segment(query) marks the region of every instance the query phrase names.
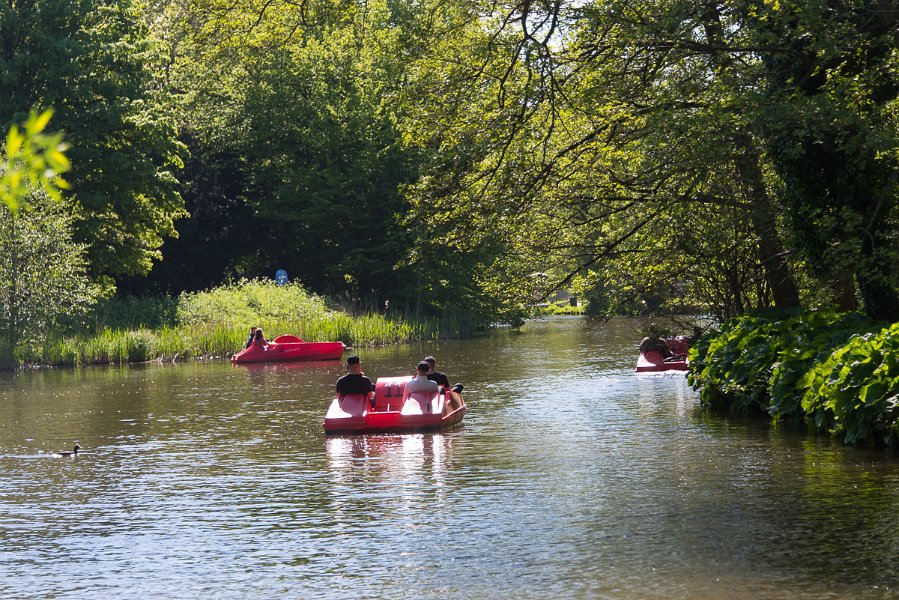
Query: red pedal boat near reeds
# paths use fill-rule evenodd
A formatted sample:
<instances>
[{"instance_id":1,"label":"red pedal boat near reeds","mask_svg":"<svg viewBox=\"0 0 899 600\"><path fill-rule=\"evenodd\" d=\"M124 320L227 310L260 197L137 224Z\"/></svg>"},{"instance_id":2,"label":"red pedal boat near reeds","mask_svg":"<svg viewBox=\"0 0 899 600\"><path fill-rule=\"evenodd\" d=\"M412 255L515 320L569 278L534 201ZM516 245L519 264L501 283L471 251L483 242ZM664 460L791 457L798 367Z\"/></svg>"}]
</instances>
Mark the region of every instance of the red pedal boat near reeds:
<instances>
[{"instance_id":1,"label":"red pedal boat near reeds","mask_svg":"<svg viewBox=\"0 0 899 600\"><path fill-rule=\"evenodd\" d=\"M405 386L412 376L379 378L376 383L373 399L371 394L355 394L339 395L333 400L325 417L323 426L326 433L402 432L443 429L461 423L467 406L461 394L442 388L436 392L417 392L409 394L405 392Z\"/></svg>"},{"instance_id":2,"label":"red pedal boat near reeds","mask_svg":"<svg viewBox=\"0 0 899 600\"><path fill-rule=\"evenodd\" d=\"M251 363L289 361L335 360L340 359L345 349L345 345L341 342L306 342L294 335L281 335L265 346L254 344L231 357L232 363Z\"/></svg>"}]
</instances>

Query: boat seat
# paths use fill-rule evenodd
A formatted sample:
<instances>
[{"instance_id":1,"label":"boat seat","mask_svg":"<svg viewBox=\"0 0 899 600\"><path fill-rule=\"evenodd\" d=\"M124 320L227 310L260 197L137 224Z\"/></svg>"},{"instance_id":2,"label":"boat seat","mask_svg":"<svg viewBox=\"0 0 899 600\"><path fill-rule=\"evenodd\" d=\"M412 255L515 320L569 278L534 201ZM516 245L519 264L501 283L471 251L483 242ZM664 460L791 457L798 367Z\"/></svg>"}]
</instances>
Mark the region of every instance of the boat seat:
<instances>
[{"instance_id":1,"label":"boat seat","mask_svg":"<svg viewBox=\"0 0 899 600\"><path fill-rule=\"evenodd\" d=\"M403 404L405 392L405 385L412 377L389 377L377 379L375 394L376 403L374 409L375 412L389 411L399 411Z\"/></svg>"},{"instance_id":2,"label":"boat seat","mask_svg":"<svg viewBox=\"0 0 899 600\"><path fill-rule=\"evenodd\" d=\"M438 412L439 402L436 401L439 397L438 392L415 392L408 395L408 401L403 404L403 415L412 414L433 414L434 411Z\"/></svg>"}]
</instances>

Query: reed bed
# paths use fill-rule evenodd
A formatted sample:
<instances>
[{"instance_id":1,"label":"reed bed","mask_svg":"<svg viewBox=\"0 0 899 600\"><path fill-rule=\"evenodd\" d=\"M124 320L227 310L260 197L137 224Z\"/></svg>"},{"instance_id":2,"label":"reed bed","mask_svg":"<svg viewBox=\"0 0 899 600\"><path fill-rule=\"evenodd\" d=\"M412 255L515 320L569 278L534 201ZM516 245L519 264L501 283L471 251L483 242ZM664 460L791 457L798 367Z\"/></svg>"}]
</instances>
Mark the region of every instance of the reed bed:
<instances>
[{"instance_id":1,"label":"reed bed","mask_svg":"<svg viewBox=\"0 0 899 600\"><path fill-rule=\"evenodd\" d=\"M34 365L71 365L126 363L197 358L225 358L243 348L251 325L262 327L269 341L281 334L294 334L308 341L341 341L351 347L374 346L470 335L475 330L459 317L448 319L429 318L417 320L374 314L353 315L329 309L323 298L307 292L298 285L276 286L272 281L245 280L204 292L182 294L175 302L163 296L155 307L151 301L127 299L125 306L99 307L94 331L51 337L43 344L19 350L18 357L22 363Z\"/></svg>"}]
</instances>

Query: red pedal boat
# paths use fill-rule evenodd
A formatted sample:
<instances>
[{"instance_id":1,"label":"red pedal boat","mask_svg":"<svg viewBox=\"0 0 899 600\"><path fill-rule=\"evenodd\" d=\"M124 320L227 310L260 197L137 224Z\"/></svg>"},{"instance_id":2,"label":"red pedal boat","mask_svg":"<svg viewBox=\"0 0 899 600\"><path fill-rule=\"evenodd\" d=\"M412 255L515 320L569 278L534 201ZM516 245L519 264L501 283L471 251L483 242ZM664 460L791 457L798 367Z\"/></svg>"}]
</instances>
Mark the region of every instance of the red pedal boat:
<instances>
[{"instance_id":1,"label":"red pedal boat","mask_svg":"<svg viewBox=\"0 0 899 600\"><path fill-rule=\"evenodd\" d=\"M378 378L374 394L374 407L371 403L371 395L354 394L338 395L332 402L324 420L325 434L439 430L462 422L466 407L462 395L447 389L436 392L425 392L405 393L405 387L411 376Z\"/></svg>"},{"instance_id":2,"label":"red pedal boat","mask_svg":"<svg viewBox=\"0 0 899 600\"><path fill-rule=\"evenodd\" d=\"M689 345L685 339L681 337L674 338L666 338L665 341L673 355L667 359L663 357L662 353L657 350L648 350L640 354L636 368L636 372L656 372L672 370L685 371L689 369L686 356L689 350Z\"/></svg>"},{"instance_id":3,"label":"red pedal boat","mask_svg":"<svg viewBox=\"0 0 899 600\"><path fill-rule=\"evenodd\" d=\"M231 357L232 363L251 363L283 361L334 360L340 359L345 349L345 345L341 342L305 342L296 336L288 335L281 335L264 347L254 344Z\"/></svg>"},{"instance_id":4,"label":"red pedal boat","mask_svg":"<svg viewBox=\"0 0 899 600\"><path fill-rule=\"evenodd\" d=\"M667 359L663 357L662 353L656 350L650 350L640 354L636 368L636 372L653 372L673 370L686 371L689 367L686 358L681 356L674 356Z\"/></svg>"}]
</instances>

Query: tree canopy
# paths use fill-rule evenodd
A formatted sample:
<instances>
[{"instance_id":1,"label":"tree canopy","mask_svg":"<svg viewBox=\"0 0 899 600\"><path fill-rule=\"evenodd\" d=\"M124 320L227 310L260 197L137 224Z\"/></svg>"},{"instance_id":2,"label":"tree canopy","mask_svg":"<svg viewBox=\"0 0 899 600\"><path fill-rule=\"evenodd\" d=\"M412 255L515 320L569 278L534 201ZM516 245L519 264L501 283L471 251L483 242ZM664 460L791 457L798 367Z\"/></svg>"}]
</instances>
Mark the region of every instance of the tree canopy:
<instances>
[{"instance_id":1,"label":"tree canopy","mask_svg":"<svg viewBox=\"0 0 899 600\"><path fill-rule=\"evenodd\" d=\"M899 133L899 15L892 3L869 0L574 1L310 0L152 0L15 0L0 7L0 114L10 122L37 105L56 107L59 126L72 144L71 203L78 203L77 239L87 244L91 271L133 291L199 289L233 278L271 275L280 267L318 293L379 306L388 298L397 309L433 312L465 311L485 323L520 320L537 300L562 287L589 294L604 311L700 308L723 318L772 306L860 306L875 318L899 320L896 224Z\"/></svg>"}]
</instances>

